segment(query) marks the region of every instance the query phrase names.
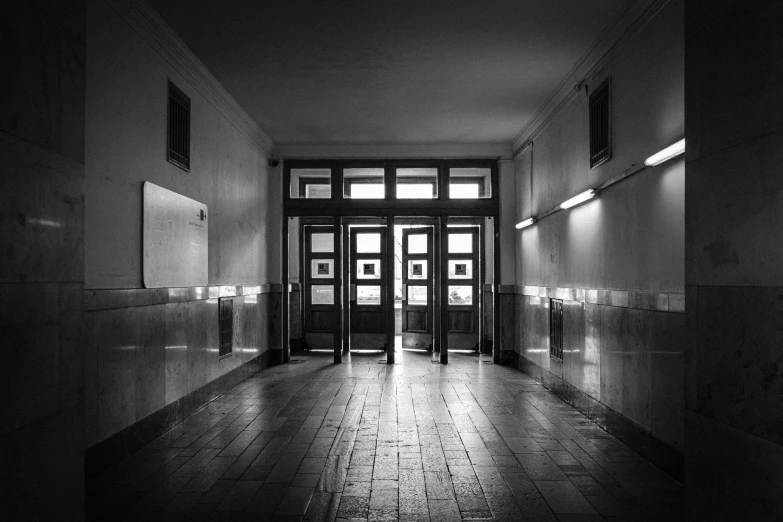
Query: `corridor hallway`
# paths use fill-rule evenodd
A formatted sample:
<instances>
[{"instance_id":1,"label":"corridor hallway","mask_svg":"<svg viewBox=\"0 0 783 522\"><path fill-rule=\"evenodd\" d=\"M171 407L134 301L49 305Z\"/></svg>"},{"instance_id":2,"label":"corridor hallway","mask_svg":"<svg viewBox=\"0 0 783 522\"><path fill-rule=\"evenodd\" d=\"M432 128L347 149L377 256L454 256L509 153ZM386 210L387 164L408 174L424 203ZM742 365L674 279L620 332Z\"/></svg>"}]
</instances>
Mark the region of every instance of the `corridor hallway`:
<instances>
[{"instance_id":1,"label":"corridor hallway","mask_svg":"<svg viewBox=\"0 0 783 522\"><path fill-rule=\"evenodd\" d=\"M232 389L106 473L87 483L88 520L397 520L420 521L491 520L684 520L683 486L635 454L624 445L520 371L491 364L490 356L452 354L448 366L431 362L431 354L407 351L397 353L397 365L381 364L382 353L353 354L340 365L332 364L332 353L296 355L291 364L267 368Z\"/></svg>"}]
</instances>

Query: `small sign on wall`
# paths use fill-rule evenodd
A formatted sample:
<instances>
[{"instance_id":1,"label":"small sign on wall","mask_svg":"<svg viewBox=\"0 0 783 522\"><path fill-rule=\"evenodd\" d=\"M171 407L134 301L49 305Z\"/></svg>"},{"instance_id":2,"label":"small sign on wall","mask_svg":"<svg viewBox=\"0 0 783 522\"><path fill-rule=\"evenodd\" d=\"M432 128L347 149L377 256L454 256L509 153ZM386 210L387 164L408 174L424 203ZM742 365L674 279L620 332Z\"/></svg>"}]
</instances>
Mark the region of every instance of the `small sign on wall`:
<instances>
[{"instance_id":1,"label":"small sign on wall","mask_svg":"<svg viewBox=\"0 0 783 522\"><path fill-rule=\"evenodd\" d=\"M375 264L373 263L366 263L364 264L363 265L363 271L364 275L375 275Z\"/></svg>"},{"instance_id":2,"label":"small sign on wall","mask_svg":"<svg viewBox=\"0 0 783 522\"><path fill-rule=\"evenodd\" d=\"M455 264L455 275L458 276L466 276L467 274L467 265L463 263L464 264Z\"/></svg>"},{"instance_id":3,"label":"small sign on wall","mask_svg":"<svg viewBox=\"0 0 783 522\"><path fill-rule=\"evenodd\" d=\"M204 204L149 182L144 182L143 189L143 280L145 288L208 286L208 208Z\"/></svg>"},{"instance_id":4,"label":"small sign on wall","mask_svg":"<svg viewBox=\"0 0 783 522\"><path fill-rule=\"evenodd\" d=\"M421 276L423 275L422 264L418 263L412 265L412 275L415 276Z\"/></svg>"},{"instance_id":5,"label":"small sign on wall","mask_svg":"<svg viewBox=\"0 0 783 522\"><path fill-rule=\"evenodd\" d=\"M318 263L317 266L317 274L320 275L328 275L329 273L329 264L327 263Z\"/></svg>"}]
</instances>

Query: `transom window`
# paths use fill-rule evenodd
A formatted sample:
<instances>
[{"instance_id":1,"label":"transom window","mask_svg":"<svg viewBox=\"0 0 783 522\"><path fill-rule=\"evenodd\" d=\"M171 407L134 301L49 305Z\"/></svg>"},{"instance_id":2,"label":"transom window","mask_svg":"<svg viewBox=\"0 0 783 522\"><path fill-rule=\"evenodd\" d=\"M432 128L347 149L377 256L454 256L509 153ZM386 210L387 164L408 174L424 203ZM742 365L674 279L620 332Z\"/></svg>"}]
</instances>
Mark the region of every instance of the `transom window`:
<instances>
[{"instance_id":1,"label":"transom window","mask_svg":"<svg viewBox=\"0 0 783 522\"><path fill-rule=\"evenodd\" d=\"M438 168L398 168L396 171L396 195L397 199L437 199L438 195Z\"/></svg>"},{"instance_id":2,"label":"transom window","mask_svg":"<svg viewBox=\"0 0 783 522\"><path fill-rule=\"evenodd\" d=\"M331 169L291 169L291 176L290 192L291 198L300 199L331 199Z\"/></svg>"},{"instance_id":3,"label":"transom window","mask_svg":"<svg viewBox=\"0 0 783 522\"><path fill-rule=\"evenodd\" d=\"M384 168L350 168L343 171L344 189L344 198L355 199L385 199L385 184Z\"/></svg>"},{"instance_id":4,"label":"transom window","mask_svg":"<svg viewBox=\"0 0 783 522\"><path fill-rule=\"evenodd\" d=\"M491 198L491 169L487 168L451 168L449 172L449 195L450 199L472 199Z\"/></svg>"},{"instance_id":5,"label":"transom window","mask_svg":"<svg viewBox=\"0 0 783 522\"><path fill-rule=\"evenodd\" d=\"M354 160L285 160L284 171L289 188L285 200L291 203L286 207L302 205L306 214L316 208L325 210L319 215L330 215L329 208L339 201L352 200L351 209L362 208L362 200L374 208L375 201L384 200L379 207L388 212L398 207L408 214L419 207L424 208L431 204L419 200L431 201L434 206L430 211L442 212L448 208L457 208L463 203L456 203L456 207L447 201L470 200L496 200L496 194L492 185L497 182L497 161L477 159L454 160L450 159L394 160ZM478 206L468 205L475 214L479 209L494 212L497 201L487 201ZM295 200L323 200L312 205L303 201L295 204Z\"/></svg>"}]
</instances>

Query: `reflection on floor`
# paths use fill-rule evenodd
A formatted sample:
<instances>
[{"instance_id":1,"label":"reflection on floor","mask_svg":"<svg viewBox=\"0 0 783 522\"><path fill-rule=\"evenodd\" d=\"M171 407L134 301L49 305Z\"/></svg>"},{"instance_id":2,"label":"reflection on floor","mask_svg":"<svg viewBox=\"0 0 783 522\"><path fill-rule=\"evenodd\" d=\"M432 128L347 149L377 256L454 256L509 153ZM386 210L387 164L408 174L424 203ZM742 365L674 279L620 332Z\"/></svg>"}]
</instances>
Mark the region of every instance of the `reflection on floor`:
<instances>
[{"instance_id":1,"label":"reflection on floor","mask_svg":"<svg viewBox=\"0 0 783 522\"><path fill-rule=\"evenodd\" d=\"M431 353L399 351L396 365L379 364L379 354L351 355L342 366L332 364L331 353L294 356L305 363L268 368L244 382L88 485L88 512L94 520L397 520L424 521L489 520L677 520L683 515L683 486L638 456L518 370L492 365L488 356L452 354L450 365L433 364Z\"/></svg>"}]
</instances>

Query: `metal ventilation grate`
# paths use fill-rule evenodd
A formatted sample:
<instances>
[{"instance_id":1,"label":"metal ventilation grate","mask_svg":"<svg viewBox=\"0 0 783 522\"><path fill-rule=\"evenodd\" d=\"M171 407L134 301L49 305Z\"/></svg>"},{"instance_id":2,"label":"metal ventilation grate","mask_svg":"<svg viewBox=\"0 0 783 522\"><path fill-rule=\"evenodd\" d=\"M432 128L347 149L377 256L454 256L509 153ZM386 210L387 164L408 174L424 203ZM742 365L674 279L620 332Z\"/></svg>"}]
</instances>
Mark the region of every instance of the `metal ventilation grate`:
<instances>
[{"instance_id":1,"label":"metal ventilation grate","mask_svg":"<svg viewBox=\"0 0 783 522\"><path fill-rule=\"evenodd\" d=\"M168 82L168 129L167 138L168 160L181 168L188 171L190 167L190 117L191 101L189 97L172 83Z\"/></svg>"},{"instance_id":2,"label":"metal ventilation grate","mask_svg":"<svg viewBox=\"0 0 783 522\"><path fill-rule=\"evenodd\" d=\"M220 336L219 357L231 355L233 351L233 298L219 298L219 320Z\"/></svg>"},{"instance_id":3,"label":"metal ventilation grate","mask_svg":"<svg viewBox=\"0 0 783 522\"><path fill-rule=\"evenodd\" d=\"M563 300L550 299L550 356L562 360L563 354Z\"/></svg>"},{"instance_id":4,"label":"metal ventilation grate","mask_svg":"<svg viewBox=\"0 0 783 522\"><path fill-rule=\"evenodd\" d=\"M610 105L611 99L611 82L609 77L589 96L590 155L590 167L592 168L602 164L611 158L611 143L612 139L611 130L611 109Z\"/></svg>"}]
</instances>

